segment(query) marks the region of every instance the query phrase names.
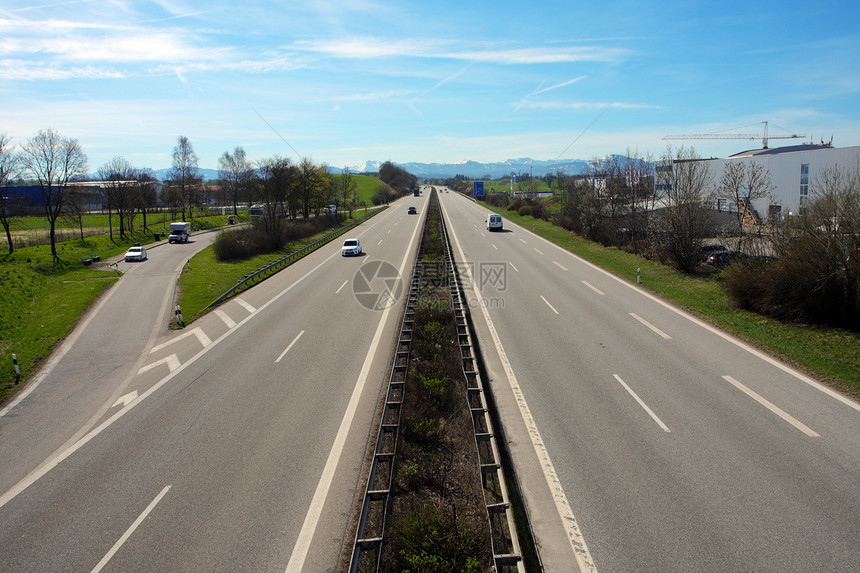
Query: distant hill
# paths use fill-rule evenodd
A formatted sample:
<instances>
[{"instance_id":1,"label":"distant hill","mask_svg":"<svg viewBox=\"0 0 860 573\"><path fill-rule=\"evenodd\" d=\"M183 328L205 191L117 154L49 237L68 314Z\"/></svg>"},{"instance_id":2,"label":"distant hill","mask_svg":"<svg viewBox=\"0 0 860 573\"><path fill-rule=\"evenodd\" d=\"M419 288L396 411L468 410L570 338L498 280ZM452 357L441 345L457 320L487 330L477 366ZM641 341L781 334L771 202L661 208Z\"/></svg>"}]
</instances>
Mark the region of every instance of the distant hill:
<instances>
[{"instance_id":1,"label":"distant hill","mask_svg":"<svg viewBox=\"0 0 860 573\"><path fill-rule=\"evenodd\" d=\"M517 158L501 162L485 163L470 161L455 163L421 163L415 162L401 163L393 162L394 164L419 178L442 179L462 175L468 178L483 178L487 176L492 179L504 178L514 174L531 174L536 177L541 177L561 171L569 175L579 174L586 165L588 161L577 159L551 160L536 160L529 158ZM348 168L353 173L377 173L383 161L368 161L363 165ZM199 171L205 180L212 181L220 177L217 169L200 168ZM153 176L162 181L168 176L169 168L153 170ZM331 173L342 173L342 168L329 167Z\"/></svg>"},{"instance_id":2,"label":"distant hill","mask_svg":"<svg viewBox=\"0 0 860 573\"><path fill-rule=\"evenodd\" d=\"M554 174L561 171L567 174L579 174L588 161L576 159L554 160L536 160L529 158L509 159L503 162L483 163L472 161L466 161L458 163L420 163L414 162L402 163L392 162L419 178L447 178L461 175L471 178L483 178L487 176L493 179L503 178L512 174L531 174L536 177L542 177L547 174ZM362 166L351 168L352 172L376 172L382 162L368 161ZM339 173L341 170L332 170Z\"/></svg>"}]
</instances>

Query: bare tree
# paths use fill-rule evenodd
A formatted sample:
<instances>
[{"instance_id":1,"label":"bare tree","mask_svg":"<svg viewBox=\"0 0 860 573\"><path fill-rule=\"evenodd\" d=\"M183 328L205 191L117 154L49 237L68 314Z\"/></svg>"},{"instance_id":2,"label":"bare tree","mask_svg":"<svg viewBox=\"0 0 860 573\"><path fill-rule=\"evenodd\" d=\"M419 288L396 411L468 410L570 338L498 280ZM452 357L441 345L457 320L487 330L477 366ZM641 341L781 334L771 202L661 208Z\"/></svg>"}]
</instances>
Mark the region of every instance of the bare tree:
<instances>
[{"instance_id":1,"label":"bare tree","mask_svg":"<svg viewBox=\"0 0 860 573\"><path fill-rule=\"evenodd\" d=\"M135 170L127 160L120 156L116 156L98 169L99 178L102 182L108 208L110 237L113 241L112 213L116 212L119 218L119 234L121 238L125 237L129 216L133 217L136 208L135 193L137 186Z\"/></svg>"},{"instance_id":2,"label":"bare tree","mask_svg":"<svg viewBox=\"0 0 860 573\"><path fill-rule=\"evenodd\" d=\"M0 136L0 222L3 226L7 239L9 255L14 252L14 247L11 235L10 227L11 209L11 199L8 193L7 188L10 182L18 177L20 170L20 157L14 153L14 147L9 137L4 132Z\"/></svg>"},{"instance_id":3,"label":"bare tree","mask_svg":"<svg viewBox=\"0 0 860 573\"><path fill-rule=\"evenodd\" d=\"M736 214L737 232L739 239L738 250L743 250L745 235L745 225L752 222L759 223L760 219L753 208L752 202L769 196L773 189L769 172L763 165L752 162L737 161L728 163L723 172L716 190L717 199L723 199L737 206Z\"/></svg>"},{"instance_id":4,"label":"bare tree","mask_svg":"<svg viewBox=\"0 0 860 573\"><path fill-rule=\"evenodd\" d=\"M25 171L38 182L44 202L44 212L50 228L50 241L52 257L55 264L62 263L57 253L56 244L56 222L62 212L65 192L69 184L73 179L84 175L87 170L87 157L77 139L64 137L53 129L39 131L22 149L22 164Z\"/></svg>"},{"instance_id":5,"label":"bare tree","mask_svg":"<svg viewBox=\"0 0 860 573\"><path fill-rule=\"evenodd\" d=\"M652 218L651 224L657 243L658 255L672 262L682 272L692 272L698 264L698 250L712 223L712 213L707 206L712 190L713 183L709 165L698 156L694 149L682 147L673 154L670 147L664 155L656 171L658 188L662 194L660 215Z\"/></svg>"},{"instance_id":6,"label":"bare tree","mask_svg":"<svg viewBox=\"0 0 860 573\"><path fill-rule=\"evenodd\" d=\"M147 213L156 206L158 200L157 189L157 182L150 169L146 168L135 171L135 176L137 191L138 208L142 211L144 231L148 232L147 221Z\"/></svg>"},{"instance_id":7,"label":"bare tree","mask_svg":"<svg viewBox=\"0 0 860 573\"><path fill-rule=\"evenodd\" d=\"M186 206L192 206L194 201L194 187L200 184L202 180L198 168L198 158L189 139L185 136L178 136L177 144L173 151L173 161L168 176L178 193L178 198L182 213L182 219L185 220Z\"/></svg>"},{"instance_id":8,"label":"bare tree","mask_svg":"<svg viewBox=\"0 0 860 573\"><path fill-rule=\"evenodd\" d=\"M87 211L87 192L83 187L71 185L66 191L63 210L63 218L75 225L79 230L80 239L82 243L85 241L83 222L83 218Z\"/></svg>"},{"instance_id":9,"label":"bare tree","mask_svg":"<svg viewBox=\"0 0 860 573\"><path fill-rule=\"evenodd\" d=\"M222 186L226 191L228 197L232 204L234 215L238 215L238 202L247 195L254 177L254 173L251 164L247 159L245 150L241 147L236 147L233 154L226 150L219 159L219 174Z\"/></svg>"},{"instance_id":10,"label":"bare tree","mask_svg":"<svg viewBox=\"0 0 860 573\"><path fill-rule=\"evenodd\" d=\"M289 196L296 177L297 168L291 164L290 159L275 156L262 162L258 168L259 176L257 183L257 194L263 202L263 207L260 220L271 249L281 248L283 245L281 229L283 220L289 215Z\"/></svg>"}]
</instances>

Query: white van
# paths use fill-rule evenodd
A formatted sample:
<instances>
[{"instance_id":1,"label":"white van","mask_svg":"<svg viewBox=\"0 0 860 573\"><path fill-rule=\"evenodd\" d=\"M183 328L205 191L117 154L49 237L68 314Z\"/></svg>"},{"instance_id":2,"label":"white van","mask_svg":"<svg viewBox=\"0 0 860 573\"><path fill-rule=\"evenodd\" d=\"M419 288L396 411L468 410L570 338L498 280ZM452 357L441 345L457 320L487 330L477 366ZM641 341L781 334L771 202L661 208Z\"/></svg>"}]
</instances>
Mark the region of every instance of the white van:
<instances>
[{"instance_id":1,"label":"white van","mask_svg":"<svg viewBox=\"0 0 860 573\"><path fill-rule=\"evenodd\" d=\"M486 219L486 226L488 231L501 231L503 228L502 218L501 215L495 214L489 214Z\"/></svg>"}]
</instances>

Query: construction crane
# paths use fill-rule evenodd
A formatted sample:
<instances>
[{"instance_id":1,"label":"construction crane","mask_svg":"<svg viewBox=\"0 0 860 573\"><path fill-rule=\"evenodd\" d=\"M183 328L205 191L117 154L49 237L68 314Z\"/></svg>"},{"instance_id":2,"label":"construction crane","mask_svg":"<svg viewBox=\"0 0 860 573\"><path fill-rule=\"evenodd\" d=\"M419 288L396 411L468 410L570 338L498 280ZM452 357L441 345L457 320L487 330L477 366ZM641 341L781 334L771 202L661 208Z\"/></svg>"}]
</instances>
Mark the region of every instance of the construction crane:
<instances>
[{"instance_id":1,"label":"construction crane","mask_svg":"<svg viewBox=\"0 0 860 573\"><path fill-rule=\"evenodd\" d=\"M762 149L768 149L768 139L794 139L803 138L806 136L796 134L780 136L769 136L768 131L768 121L761 122L764 126L763 136L755 134L734 134L719 132L708 134L691 134L667 135L661 139L666 140L705 139L743 139L754 140L762 137Z\"/></svg>"}]
</instances>

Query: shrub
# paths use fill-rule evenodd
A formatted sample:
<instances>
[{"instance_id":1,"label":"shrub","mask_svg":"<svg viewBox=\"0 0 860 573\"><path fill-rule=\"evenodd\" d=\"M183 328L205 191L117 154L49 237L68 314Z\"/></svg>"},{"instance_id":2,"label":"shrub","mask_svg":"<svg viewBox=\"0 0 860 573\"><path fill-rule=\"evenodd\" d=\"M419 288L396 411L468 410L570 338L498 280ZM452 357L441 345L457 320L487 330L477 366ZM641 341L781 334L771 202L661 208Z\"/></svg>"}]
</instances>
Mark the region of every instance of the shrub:
<instances>
[{"instance_id":1,"label":"shrub","mask_svg":"<svg viewBox=\"0 0 860 573\"><path fill-rule=\"evenodd\" d=\"M852 271L851 265L844 260L840 266L838 257L828 256L825 242L808 239L800 239L793 246L789 254L770 264L755 263L736 265L726 274L725 285L733 303L738 307L789 322L840 327L856 330L860 328L860 264Z\"/></svg>"},{"instance_id":2,"label":"shrub","mask_svg":"<svg viewBox=\"0 0 860 573\"><path fill-rule=\"evenodd\" d=\"M528 216L532 215L532 207L529 205L521 205L517 211L519 215L524 216Z\"/></svg>"},{"instance_id":3,"label":"shrub","mask_svg":"<svg viewBox=\"0 0 860 573\"><path fill-rule=\"evenodd\" d=\"M484 199L487 204L496 207L506 207L509 201L507 194L501 193L491 193L486 195Z\"/></svg>"},{"instance_id":4,"label":"shrub","mask_svg":"<svg viewBox=\"0 0 860 573\"><path fill-rule=\"evenodd\" d=\"M397 558L397 563L387 565L393 570L408 573L449 573L453 571L472 573L477 573L483 570L479 556L482 541L485 535L469 525L468 521L457 517L456 511L448 507L438 507L430 503L422 503L410 511L392 525L392 532L401 546Z\"/></svg>"},{"instance_id":5,"label":"shrub","mask_svg":"<svg viewBox=\"0 0 860 573\"><path fill-rule=\"evenodd\" d=\"M218 261L237 260L279 250L289 243L310 237L330 227L332 222L330 218L322 217L317 217L306 220L285 221L275 230L269 232L263 224L256 224L239 229L229 229L218 234L213 244L214 255Z\"/></svg>"}]
</instances>

